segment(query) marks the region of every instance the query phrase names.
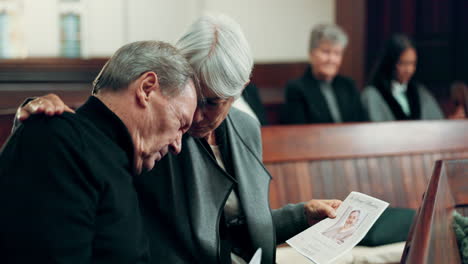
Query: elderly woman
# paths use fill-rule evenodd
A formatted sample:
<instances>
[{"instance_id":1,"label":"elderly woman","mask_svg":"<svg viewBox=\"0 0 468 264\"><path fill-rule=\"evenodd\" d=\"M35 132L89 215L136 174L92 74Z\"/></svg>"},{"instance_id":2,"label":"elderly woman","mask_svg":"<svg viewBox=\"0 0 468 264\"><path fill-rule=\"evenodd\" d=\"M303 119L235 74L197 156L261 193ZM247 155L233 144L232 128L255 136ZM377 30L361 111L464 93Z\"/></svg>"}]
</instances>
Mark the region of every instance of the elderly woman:
<instances>
[{"instance_id":1,"label":"elderly woman","mask_svg":"<svg viewBox=\"0 0 468 264\"><path fill-rule=\"evenodd\" d=\"M259 124L246 114L231 107L234 100L240 96L249 79L253 65L253 61L248 44L238 24L224 16L205 16L195 22L181 38L176 45L186 57L198 75L202 89L192 126L188 135L183 138L184 147L179 155L169 155L160 161L153 170L142 177L134 178L150 242L153 263L245 263L253 254L257 248L262 248L262 263L274 264L276 244L280 243L314 223L326 217L335 217L335 209L342 203L337 200L312 200L306 203L291 205L272 211L269 206L268 194L271 177L263 165ZM39 110L54 114L54 109L63 110L63 104L54 97ZM38 111L33 101L22 109L23 114Z\"/></svg>"},{"instance_id":2,"label":"elderly woman","mask_svg":"<svg viewBox=\"0 0 468 264\"><path fill-rule=\"evenodd\" d=\"M383 53L375 68L371 78L370 85L363 90L362 97L363 103L369 114L371 121L417 120L438 119L444 119L443 114L435 100L426 88L415 80L413 76L416 70L417 59L417 55L415 47L407 37L403 35L394 35L387 43Z\"/></svg>"},{"instance_id":3,"label":"elderly woman","mask_svg":"<svg viewBox=\"0 0 468 264\"><path fill-rule=\"evenodd\" d=\"M282 113L282 122L289 124L326 123L353 122L368 121L367 115L361 104L360 97L354 83L351 79L337 75L341 64L344 51L348 41L346 34L337 25L323 24L315 27L311 33L309 47L309 55L310 67L307 68L303 76L298 79L294 80L288 82L286 88L285 103Z\"/></svg>"}]
</instances>

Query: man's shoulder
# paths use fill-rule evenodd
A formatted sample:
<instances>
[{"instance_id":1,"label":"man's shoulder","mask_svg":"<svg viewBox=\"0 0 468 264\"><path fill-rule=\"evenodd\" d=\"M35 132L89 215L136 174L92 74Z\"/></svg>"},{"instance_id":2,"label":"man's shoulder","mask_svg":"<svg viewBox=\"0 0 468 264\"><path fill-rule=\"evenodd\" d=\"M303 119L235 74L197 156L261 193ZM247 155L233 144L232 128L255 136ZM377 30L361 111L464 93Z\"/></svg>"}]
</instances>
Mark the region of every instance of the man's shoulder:
<instances>
[{"instance_id":1,"label":"man's shoulder","mask_svg":"<svg viewBox=\"0 0 468 264\"><path fill-rule=\"evenodd\" d=\"M65 112L60 115L49 116L42 114L34 115L29 118L22 123L23 130L34 130L38 132L45 131L50 132L65 133L69 130L75 130L79 131L79 127L83 126L83 122L80 117L75 114Z\"/></svg>"},{"instance_id":2,"label":"man's shoulder","mask_svg":"<svg viewBox=\"0 0 468 264\"><path fill-rule=\"evenodd\" d=\"M78 143L77 141L81 141L81 132L86 129L86 123L78 115L65 112L64 114L53 116L39 115L35 115L24 121L22 125L15 132L22 141L35 141L39 146L41 141L42 142L49 145L59 141L61 142L74 141L74 145Z\"/></svg>"}]
</instances>

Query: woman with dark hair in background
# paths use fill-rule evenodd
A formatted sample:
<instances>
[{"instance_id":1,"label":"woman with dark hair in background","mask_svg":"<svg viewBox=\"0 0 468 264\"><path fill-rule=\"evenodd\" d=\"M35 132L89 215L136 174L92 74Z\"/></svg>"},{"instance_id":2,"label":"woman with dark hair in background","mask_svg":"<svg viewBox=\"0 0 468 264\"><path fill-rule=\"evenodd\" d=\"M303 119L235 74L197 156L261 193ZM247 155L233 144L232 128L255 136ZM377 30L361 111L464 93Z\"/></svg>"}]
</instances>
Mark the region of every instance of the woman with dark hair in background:
<instances>
[{"instance_id":1,"label":"woman with dark hair in background","mask_svg":"<svg viewBox=\"0 0 468 264\"><path fill-rule=\"evenodd\" d=\"M386 45L384 51L373 72L369 86L365 88L362 94L362 101L368 112L371 121L415 120L443 119L444 117L436 101L426 88L414 80L413 76L416 70L417 59L417 55L415 47L407 37L403 35L393 35Z\"/></svg>"}]
</instances>

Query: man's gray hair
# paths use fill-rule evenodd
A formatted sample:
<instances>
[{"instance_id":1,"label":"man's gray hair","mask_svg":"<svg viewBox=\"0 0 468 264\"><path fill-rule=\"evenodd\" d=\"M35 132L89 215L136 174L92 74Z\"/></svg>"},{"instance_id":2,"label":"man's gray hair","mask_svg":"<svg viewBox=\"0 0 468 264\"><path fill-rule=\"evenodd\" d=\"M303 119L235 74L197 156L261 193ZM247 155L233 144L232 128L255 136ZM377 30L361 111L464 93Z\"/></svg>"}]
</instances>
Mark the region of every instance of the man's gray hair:
<instances>
[{"instance_id":1,"label":"man's gray hair","mask_svg":"<svg viewBox=\"0 0 468 264\"><path fill-rule=\"evenodd\" d=\"M190 65L175 47L167 43L159 41L139 41L131 43L125 45L115 52L114 54L104 66L96 78L93 83L93 95L102 89L109 89L116 91L127 88L130 83L137 79L143 74L147 72L152 72L156 73L161 90L164 94L169 96L176 95L183 90L187 82L191 79L197 87L197 80Z\"/></svg>"},{"instance_id":2,"label":"man's gray hair","mask_svg":"<svg viewBox=\"0 0 468 264\"><path fill-rule=\"evenodd\" d=\"M253 67L253 60L250 48L246 39L241 29L240 25L225 15L205 15L192 24L188 30L179 40L175 45L187 59L192 66L200 81L202 83L219 97L224 98L236 97L240 96L245 85L250 79L251 72Z\"/></svg>"},{"instance_id":3,"label":"man's gray hair","mask_svg":"<svg viewBox=\"0 0 468 264\"><path fill-rule=\"evenodd\" d=\"M309 46L309 52L318 47L323 41L327 41L333 44L341 45L344 49L348 42L348 38L346 34L339 26L332 24L319 24L312 29L310 37Z\"/></svg>"}]
</instances>

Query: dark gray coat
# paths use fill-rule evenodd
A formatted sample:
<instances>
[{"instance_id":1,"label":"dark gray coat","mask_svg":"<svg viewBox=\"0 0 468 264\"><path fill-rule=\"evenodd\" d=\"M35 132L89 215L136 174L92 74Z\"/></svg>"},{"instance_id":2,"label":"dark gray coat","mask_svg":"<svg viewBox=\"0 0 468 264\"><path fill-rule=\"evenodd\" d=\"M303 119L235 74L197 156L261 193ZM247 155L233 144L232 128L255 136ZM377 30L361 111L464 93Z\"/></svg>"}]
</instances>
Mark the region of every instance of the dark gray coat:
<instances>
[{"instance_id":1,"label":"dark gray coat","mask_svg":"<svg viewBox=\"0 0 468 264\"><path fill-rule=\"evenodd\" d=\"M227 135L230 146L233 170L235 178L226 173L211 156L199 140L186 135L183 140L183 150L178 156L168 155L156 165L155 169L137 180L136 184L151 246L152 263L220 263L219 223L226 200L237 180L239 197L245 214L250 238L254 248L263 248L262 264L274 264L276 243L280 243L306 228L307 224L302 204L290 205L278 210L270 210L268 196L271 177L263 165L261 139L259 124L253 118L233 108L226 119Z\"/></svg>"}]
</instances>

